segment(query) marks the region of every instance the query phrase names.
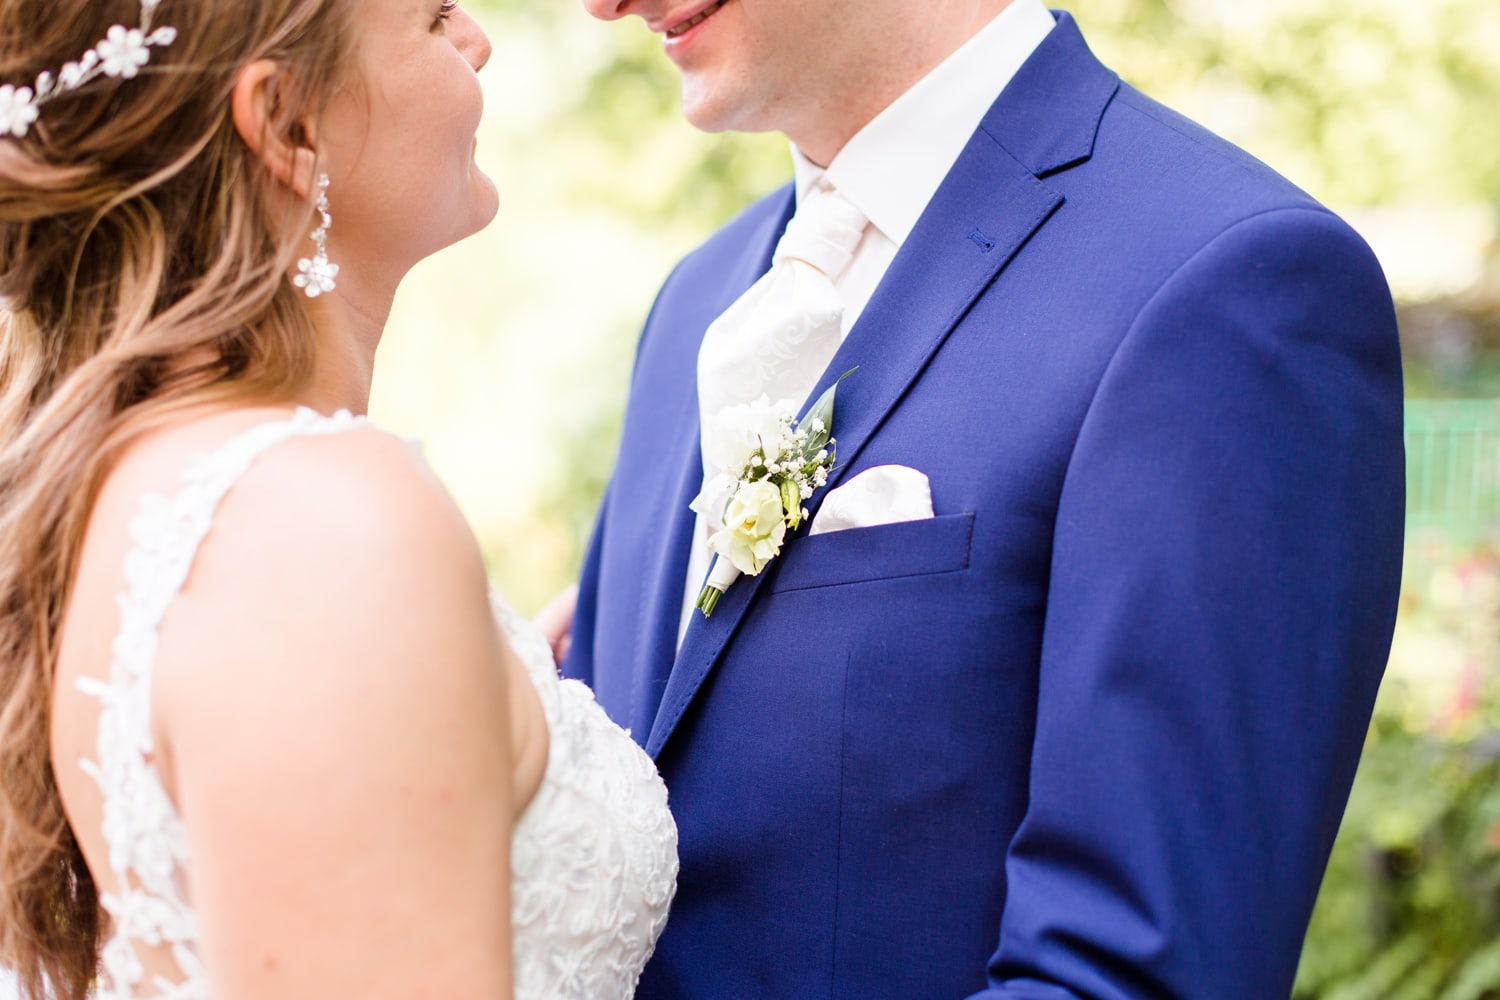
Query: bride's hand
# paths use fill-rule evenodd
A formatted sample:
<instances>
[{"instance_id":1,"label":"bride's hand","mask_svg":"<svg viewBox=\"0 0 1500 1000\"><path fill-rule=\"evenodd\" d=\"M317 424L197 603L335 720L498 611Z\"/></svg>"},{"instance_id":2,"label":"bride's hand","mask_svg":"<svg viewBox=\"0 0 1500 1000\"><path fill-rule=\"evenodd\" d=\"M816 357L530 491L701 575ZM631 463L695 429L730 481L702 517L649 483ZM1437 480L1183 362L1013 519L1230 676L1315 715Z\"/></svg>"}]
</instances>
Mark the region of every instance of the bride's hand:
<instances>
[{"instance_id":1,"label":"bride's hand","mask_svg":"<svg viewBox=\"0 0 1500 1000\"><path fill-rule=\"evenodd\" d=\"M578 592L577 584L573 584L563 589L542 608L535 617L534 624L548 640L556 663L560 666L565 658L571 645L571 632Z\"/></svg>"}]
</instances>

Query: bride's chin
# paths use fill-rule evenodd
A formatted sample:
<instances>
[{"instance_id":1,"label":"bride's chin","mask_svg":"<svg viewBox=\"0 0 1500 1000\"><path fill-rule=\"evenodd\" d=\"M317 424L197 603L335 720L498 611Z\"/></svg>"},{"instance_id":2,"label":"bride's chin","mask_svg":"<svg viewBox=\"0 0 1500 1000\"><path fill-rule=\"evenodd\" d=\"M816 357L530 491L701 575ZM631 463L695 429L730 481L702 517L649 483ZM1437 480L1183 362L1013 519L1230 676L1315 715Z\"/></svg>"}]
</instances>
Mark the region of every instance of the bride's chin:
<instances>
[{"instance_id":1,"label":"bride's chin","mask_svg":"<svg viewBox=\"0 0 1500 1000\"><path fill-rule=\"evenodd\" d=\"M472 217L474 221L468 232L461 238L465 238L487 227L498 216L499 204L498 190L491 180L476 168L475 173L479 188L475 197L475 209Z\"/></svg>"}]
</instances>

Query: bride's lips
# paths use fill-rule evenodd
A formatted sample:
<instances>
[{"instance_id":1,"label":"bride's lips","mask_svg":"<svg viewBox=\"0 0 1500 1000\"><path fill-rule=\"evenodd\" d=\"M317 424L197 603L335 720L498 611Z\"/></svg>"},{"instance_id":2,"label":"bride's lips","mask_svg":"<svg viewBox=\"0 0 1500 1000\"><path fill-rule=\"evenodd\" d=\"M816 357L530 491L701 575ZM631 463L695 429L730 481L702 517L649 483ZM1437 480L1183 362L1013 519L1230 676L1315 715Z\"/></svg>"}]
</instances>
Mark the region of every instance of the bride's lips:
<instances>
[{"instance_id":1,"label":"bride's lips","mask_svg":"<svg viewBox=\"0 0 1500 1000\"><path fill-rule=\"evenodd\" d=\"M679 50L695 35L699 33L699 29L731 0L714 0L683 16L677 16L664 22L659 29L664 36L669 52Z\"/></svg>"}]
</instances>

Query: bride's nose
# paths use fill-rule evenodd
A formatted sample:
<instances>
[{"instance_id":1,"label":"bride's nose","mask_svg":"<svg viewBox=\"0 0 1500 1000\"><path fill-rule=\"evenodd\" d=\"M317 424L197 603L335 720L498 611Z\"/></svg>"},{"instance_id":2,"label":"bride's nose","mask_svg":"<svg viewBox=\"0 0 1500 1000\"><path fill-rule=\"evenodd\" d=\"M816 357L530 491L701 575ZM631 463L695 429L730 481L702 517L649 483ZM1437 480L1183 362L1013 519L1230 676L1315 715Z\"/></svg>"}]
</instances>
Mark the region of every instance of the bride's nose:
<instances>
[{"instance_id":1,"label":"bride's nose","mask_svg":"<svg viewBox=\"0 0 1500 1000\"><path fill-rule=\"evenodd\" d=\"M460 7L455 11L459 16L458 22L455 26L459 35L455 43L460 52L473 68L476 73L486 65L492 55L492 45L487 35L477 21Z\"/></svg>"}]
</instances>

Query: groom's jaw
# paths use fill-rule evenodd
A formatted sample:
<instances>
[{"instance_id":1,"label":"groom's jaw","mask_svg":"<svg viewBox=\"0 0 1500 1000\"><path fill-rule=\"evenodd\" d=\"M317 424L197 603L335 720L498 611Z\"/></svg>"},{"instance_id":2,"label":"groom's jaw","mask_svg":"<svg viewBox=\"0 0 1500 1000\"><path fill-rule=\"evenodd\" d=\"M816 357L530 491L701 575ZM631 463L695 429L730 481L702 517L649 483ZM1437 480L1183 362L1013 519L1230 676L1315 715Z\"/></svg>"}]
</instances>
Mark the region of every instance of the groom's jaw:
<instances>
[{"instance_id":1,"label":"groom's jaw","mask_svg":"<svg viewBox=\"0 0 1500 1000\"><path fill-rule=\"evenodd\" d=\"M685 16L675 14L651 25L652 29L661 32L670 46L678 42L724 7L731 0L713 0Z\"/></svg>"}]
</instances>

